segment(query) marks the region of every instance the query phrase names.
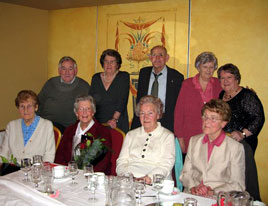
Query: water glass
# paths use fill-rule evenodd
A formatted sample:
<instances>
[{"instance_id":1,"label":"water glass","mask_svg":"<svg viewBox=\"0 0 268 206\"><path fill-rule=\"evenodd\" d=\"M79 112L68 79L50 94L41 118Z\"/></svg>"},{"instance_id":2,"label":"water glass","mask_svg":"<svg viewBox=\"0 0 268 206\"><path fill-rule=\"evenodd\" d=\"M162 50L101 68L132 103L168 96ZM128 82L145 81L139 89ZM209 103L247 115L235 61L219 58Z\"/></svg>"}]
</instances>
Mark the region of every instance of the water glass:
<instances>
[{"instance_id":1,"label":"water glass","mask_svg":"<svg viewBox=\"0 0 268 206\"><path fill-rule=\"evenodd\" d=\"M31 172L32 181L35 185L36 190L38 188L38 184L41 180L41 168L37 166L32 166L31 171Z\"/></svg>"},{"instance_id":2,"label":"water glass","mask_svg":"<svg viewBox=\"0 0 268 206\"><path fill-rule=\"evenodd\" d=\"M90 185L89 184L89 180L93 174L94 173L93 169L93 165L89 164L84 166L84 170L83 173L84 171L84 176L87 182L87 184L83 189L85 190L89 190Z\"/></svg>"},{"instance_id":3,"label":"water glass","mask_svg":"<svg viewBox=\"0 0 268 206\"><path fill-rule=\"evenodd\" d=\"M157 195L156 197L159 202L160 200L159 196L159 192L163 187L164 178L165 178L163 175L159 174L154 174L153 177L153 186L156 190L157 191Z\"/></svg>"},{"instance_id":4,"label":"water glass","mask_svg":"<svg viewBox=\"0 0 268 206\"><path fill-rule=\"evenodd\" d=\"M28 173L31 169L31 159L29 158L25 158L21 160L21 169L24 173L24 177L23 181L28 182L29 182Z\"/></svg>"},{"instance_id":5,"label":"water glass","mask_svg":"<svg viewBox=\"0 0 268 206\"><path fill-rule=\"evenodd\" d=\"M52 194L53 192L53 175L52 168L49 163L49 165L44 165L42 169L42 177L44 184L44 192L48 194Z\"/></svg>"},{"instance_id":6,"label":"water glass","mask_svg":"<svg viewBox=\"0 0 268 206\"><path fill-rule=\"evenodd\" d=\"M33 158L33 165L41 168L43 165L43 159L42 155L34 155Z\"/></svg>"},{"instance_id":7,"label":"water glass","mask_svg":"<svg viewBox=\"0 0 268 206\"><path fill-rule=\"evenodd\" d=\"M93 196L94 197L90 197L89 200L88 198L89 202L93 202L93 203L98 201L98 200L95 196L95 192L97 188L98 182L97 184L98 178L99 177L95 174L93 174L89 179L90 185L90 189Z\"/></svg>"},{"instance_id":8,"label":"water glass","mask_svg":"<svg viewBox=\"0 0 268 206\"><path fill-rule=\"evenodd\" d=\"M79 174L78 173L78 167L76 162L75 161L71 161L68 163L68 167L69 173L70 173L72 177L72 181L70 185L72 186L78 184L78 183L74 181L75 179L75 175Z\"/></svg>"},{"instance_id":9,"label":"water glass","mask_svg":"<svg viewBox=\"0 0 268 206\"><path fill-rule=\"evenodd\" d=\"M141 194L144 194L145 192L145 181L142 177L142 179L137 179L134 184L134 189L136 194L138 194L138 205L142 205Z\"/></svg>"},{"instance_id":10,"label":"water glass","mask_svg":"<svg viewBox=\"0 0 268 206\"><path fill-rule=\"evenodd\" d=\"M197 206L197 200L194 198L193 198L187 197L189 198L185 198L184 201L184 206Z\"/></svg>"}]
</instances>

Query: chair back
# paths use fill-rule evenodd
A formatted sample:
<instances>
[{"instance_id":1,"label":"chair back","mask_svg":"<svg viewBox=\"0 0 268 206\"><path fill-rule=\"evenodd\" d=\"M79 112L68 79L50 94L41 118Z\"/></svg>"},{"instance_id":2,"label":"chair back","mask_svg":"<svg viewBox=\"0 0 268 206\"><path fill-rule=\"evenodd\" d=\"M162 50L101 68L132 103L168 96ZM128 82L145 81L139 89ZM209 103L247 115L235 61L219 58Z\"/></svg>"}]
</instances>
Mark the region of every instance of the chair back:
<instances>
[{"instance_id":1,"label":"chair back","mask_svg":"<svg viewBox=\"0 0 268 206\"><path fill-rule=\"evenodd\" d=\"M57 127L53 126L54 133L55 139L55 143L56 151L60 143L62 135L61 132Z\"/></svg>"},{"instance_id":2,"label":"chair back","mask_svg":"<svg viewBox=\"0 0 268 206\"><path fill-rule=\"evenodd\" d=\"M104 123L103 124L103 125L109 127L109 130L111 135L112 147L111 164L111 175L116 176L116 161L120 153L122 145L124 140L125 134L122 130L118 128L113 128L115 129L110 128L108 124Z\"/></svg>"}]
</instances>

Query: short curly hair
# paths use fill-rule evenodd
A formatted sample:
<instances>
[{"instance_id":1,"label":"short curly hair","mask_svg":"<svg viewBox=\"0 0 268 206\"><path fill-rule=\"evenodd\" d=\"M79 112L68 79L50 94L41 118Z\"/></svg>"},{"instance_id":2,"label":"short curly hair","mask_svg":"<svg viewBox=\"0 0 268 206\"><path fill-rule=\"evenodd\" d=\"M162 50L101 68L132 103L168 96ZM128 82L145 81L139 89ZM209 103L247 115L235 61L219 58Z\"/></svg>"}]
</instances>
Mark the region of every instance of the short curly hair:
<instances>
[{"instance_id":1,"label":"short curly hair","mask_svg":"<svg viewBox=\"0 0 268 206\"><path fill-rule=\"evenodd\" d=\"M209 52L205 51L207 52L202 52L202 53L198 55L195 61L195 67L198 69L201 64L205 64L209 62L213 62L214 64L214 69L215 71L218 67L218 61L215 55L213 54L215 53Z\"/></svg>"},{"instance_id":2,"label":"short curly hair","mask_svg":"<svg viewBox=\"0 0 268 206\"><path fill-rule=\"evenodd\" d=\"M226 64L220 67L218 71L217 72L218 77L220 80L220 75L222 71L223 71L233 74L236 80L238 80L238 84L240 84L241 79L241 75L239 70L238 67L233 64L229 63L227 64Z\"/></svg>"},{"instance_id":3,"label":"short curly hair","mask_svg":"<svg viewBox=\"0 0 268 206\"><path fill-rule=\"evenodd\" d=\"M103 69L104 65L104 60L107 55L110 56L114 57L116 60L118 68L117 69L119 70L121 66L122 62L122 59L120 53L117 51L112 49L108 49L104 51L103 52L100 58L100 63Z\"/></svg>"},{"instance_id":4,"label":"short curly hair","mask_svg":"<svg viewBox=\"0 0 268 206\"><path fill-rule=\"evenodd\" d=\"M35 105L33 106L38 105L39 105L38 97L36 93L31 90L21 90L17 95L17 96L15 100L15 105L18 109L20 103L21 103L28 100L30 97L33 100Z\"/></svg>"}]
</instances>

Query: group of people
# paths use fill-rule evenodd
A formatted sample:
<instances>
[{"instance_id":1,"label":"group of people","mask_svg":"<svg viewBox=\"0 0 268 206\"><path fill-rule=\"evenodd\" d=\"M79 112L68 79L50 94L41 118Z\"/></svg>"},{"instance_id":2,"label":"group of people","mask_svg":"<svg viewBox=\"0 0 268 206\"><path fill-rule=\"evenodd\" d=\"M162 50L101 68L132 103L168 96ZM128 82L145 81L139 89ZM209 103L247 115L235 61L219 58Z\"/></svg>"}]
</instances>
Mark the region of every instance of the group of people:
<instances>
[{"instance_id":1,"label":"group of people","mask_svg":"<svg viewBox=\"0 0 268 206\"><path fill-rule=\"evenodd\" d=\"M175 138L178 138L185 162L180 177L184 190L193 194L205 196L222 191L237 190L242 191L251 187L247 181L247 171L253 171L257 174L254 156L258 141L257 137L262 128L265 119L262 105L256 93L252 90L240 86L241 75L237 66L230 64L223 65L217 70L218 78L212 76L219 66L216 56L211 52L203 52L196 58L195 65L198 72L194 77L184 80L184 76L177 70L170 68L166 65L169 58L166 48L162 46L156 46L151 49L149 58L153 66L141 68L138 83L135 113L131 125L131 131L129 131L129 122L127 108L130 78L128 73L119 70L123 60L117 51L110 49L104 51L100 58L100 63L104 71L94 75L90 86L86 81L76 76L78 69L75 60L70 57L63 57L59 62L58 68L59 76L49 79L40 92L38 96L31 90L22 90L18 95L15 102L22 119L12 121L7 125L5 138L0 148L0 155L8 157L12 153L18 160L38 154L42 155L45 161L54 162L65 165L73 158L75 148L81 141L82 136L89 132L99 138L105 137L105 145L111 149L112 139L109 130L103 123L112 128L120 128L126 135L117 163L116 171L119 176L131 173L137 178L144 178L146 183L151 184L153 174L162 174L168 179L172 179L172 172L175 161ZM95 164L94 171L101 171L110 174L111 152L109 149L103 158ZM59 147L56 151L53 130L53 125L60 129L63 134ZM258 191L253 195L256 199L260 199Z\"/></svg>"}]
</instances>

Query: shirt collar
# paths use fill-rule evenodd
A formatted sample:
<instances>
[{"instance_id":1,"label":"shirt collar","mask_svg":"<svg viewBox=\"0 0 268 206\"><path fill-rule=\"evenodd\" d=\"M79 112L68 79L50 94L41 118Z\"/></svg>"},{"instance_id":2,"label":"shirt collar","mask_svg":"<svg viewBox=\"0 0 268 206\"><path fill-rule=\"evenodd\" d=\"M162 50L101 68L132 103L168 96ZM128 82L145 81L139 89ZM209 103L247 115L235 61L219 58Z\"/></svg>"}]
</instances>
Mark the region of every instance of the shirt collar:
<instances>
[{"instance_id":1,"label":"shirt collar","mask_svg":"<svg viewBox=\"0 0 268 206\"><path fill-rule=\"evenodd\" d=\"M167 73L167 69L166 64L164 67L158 74L162 73L162 75L166 74ZM152 70L152 73L154 73L154 67Z\"/></svg>"},{"instance_id":2,"label":"shirt collar","mask_svg":"<svg viewBox=\"0 0 268 206\"><path fill-rule=\"evenodd\" d=\"M224 131L222 130L220 134L216 139L211 142L211 144L215 145L219 147L222 143L226 136ZM208 135L205 135L202 141L203 144L205 144L209 142L209 138Z\"/></svg>"},{"instance_id":3,"label":"shirt collar","mask_svg":"<svg viewBox=\"0 0 268 206\"><path fill-rule=\"evenodd\" d=\"M68 83L64 82L62 78L60 76L60 82L66 84L71 84L75 81L76 77L75 75L72 81Z\"/></svg>"}]
</instances>

